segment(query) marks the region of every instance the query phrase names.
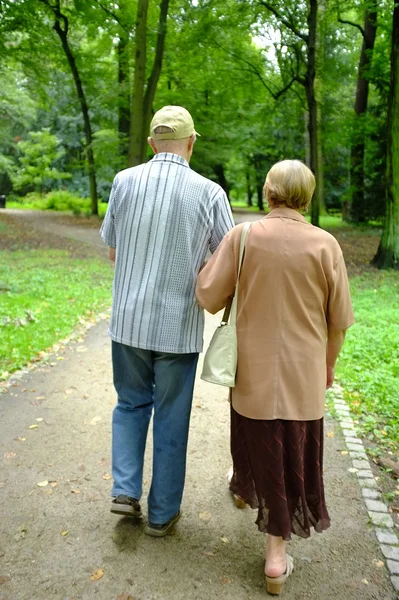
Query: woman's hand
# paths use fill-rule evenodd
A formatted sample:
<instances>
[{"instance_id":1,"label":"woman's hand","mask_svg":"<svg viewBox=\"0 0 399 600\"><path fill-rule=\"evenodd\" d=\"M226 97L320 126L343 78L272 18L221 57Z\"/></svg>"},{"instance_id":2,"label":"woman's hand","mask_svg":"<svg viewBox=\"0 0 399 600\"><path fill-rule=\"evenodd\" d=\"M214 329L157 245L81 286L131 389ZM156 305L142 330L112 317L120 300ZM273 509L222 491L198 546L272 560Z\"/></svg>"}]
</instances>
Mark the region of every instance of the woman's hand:
<instances>
[{"instance_id":1,"label":"woman's hand","mask_svg":"<svg viewBox=\"0 0 399 600\"><path fill-rule=\"evenodd\" d=\"M327 374L326 389L328 389L332 387L334 380L334 367L328 366L327 364Z\"/></svg>"}]
</instances>

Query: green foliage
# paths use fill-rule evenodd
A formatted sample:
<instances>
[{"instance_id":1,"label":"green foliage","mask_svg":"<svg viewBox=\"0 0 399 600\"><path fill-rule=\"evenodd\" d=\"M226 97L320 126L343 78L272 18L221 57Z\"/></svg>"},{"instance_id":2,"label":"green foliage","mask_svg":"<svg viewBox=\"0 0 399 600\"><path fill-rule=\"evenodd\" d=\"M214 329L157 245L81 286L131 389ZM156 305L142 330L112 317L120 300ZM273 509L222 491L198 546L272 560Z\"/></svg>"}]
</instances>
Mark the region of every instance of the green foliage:
<instances>
[{"instance_id":1,"label":"green foliage","mask_svg":"<svg viewBox=\"0 0 399 600\"><path fill-rule=\"evenodd\" d=\"M81 198L68 191L61 190L49 192L46 196L46 210L65 211L71 211L77 215L84 213L85 214L90 214L90 198Z\"/></svg>"},{"instance_id":2,"label":"green foliage","mask_svg":"<svg viewBox=\"0 0 399 600\"><path fill-rule=\"evenodd\" d=\"M11 174L11 178L13 185L16 190L26 187L33 187L37 190L43 191L46 185L49 187L54 180L71 179L71 173L61 172L52 165L64 156L65 150L60 147L60 141L56 135L51 134L49 128L45 128L40 131L34 132L30 132L27 139L19 141L17 145L17 149L19 154L17 168Z\"/></svg>"},{"instance_id":3,"label":"green foliage","mask_svg":"<svg viewBox=\"0 0 399 600\"><path fill-rule=\"evenodd\" d=\"M70 334L80 318L91 315L108 307L111 301L111 284L113 276L113 270L102 261L91 257L80 259L72 258L66 251L52 250L37 250L33 253L23 251L11 252L6 251L0 252L0 379L3 372L11 372L22 367L40 352L50 347L56 342Z\"/></svg>"},{"instance_id":4,"label":"green foliage","mask_svg":"<svg viewBox=\"0 0 399 600\"><path fill-rule=\"evenodd\" d=\"M76 215L85 215L87 216L91 214L91 204L89 198L82 198L73 193L66 190L56 190L43 195L36 192L32 192L23 197L12 195L7 199L7 208L13 208L33 210L51 210L72 213ZM104 201L99 204L99 216L104 218L108 205Z\"/></svg>"},{"instance_id":5,"label":"green foliage","mask_svg":"<svg viewBox=\"0 0 399 600\"><path fill-rule=\"evenodd\" d=\"M356 324L349 330L345 344L339 358L337 369L337 376L344 388L345 397L354 413L359 419L362 434L377 442L379 446L397 449L399 444L399 273L394 271L383 273L373 271L351 279L351 288L356 320Z\"/></svg>"},{"instance_id":6,"label":"green foliage","mask_svg":"<svg viewBox=\"0 0 399 600\"><path fill-rule=\"evenodd\" d=\"M167 103L181 103L191 111L202 136L195 147L192 163L193 168L233 190L233 197L244 200L248 191L253 193L252 203L256 204L256 191L271 164L283 158L305 158L306 101L303 88L297 81L276 100L274 96L289 83L294 74L304 75L304 44L257 0L244 2L204 0L180 0L170 4L164 61L153 110ZM73 177L62 185L82 198L89 196L86 159L82 143L84 135L81 113L73 79L59 40L53 30L53 13L40 0L5 0L0 21L0 74L3 92L0 101L0 153L8 159L7 172L15 161L15 141L27 139L27 131L49 129L60 141L65 154L50 166ZM80 1L61 4L69 19L69 38L82 79L94 135L92 145L96 162L99 196L106 200L115 173L126 166L125 147L118 132L119 105L129 105L129 76L118 86L119 60L118 41L122 35L126 38L125 59L133 56L133 40L125 33L134 29L136 3L124 0L117 4L108 0L91 4ZM353 110L357 70L362 37L357 29L337 21L338 14L361 25L364 15L364 2L334 0L320 3L317 91L321 108L321 126L327 208L340 209L349 187L350 142L353 129ZM388 89L392 3L384 0L378 6L378 31L371 72L369 114L364 123L367 141L366 164L366 194L372 219L383 214L387 93ZM298 31L306 32L306 3L275 0L273 4ZM159 6L159 1L150 3L147 76L153 62ZM54 187L54 180L44 184L44 191ZM8 182L2 183L0 166L0 189L6 189Z\"/></svg>"}]
</instances>

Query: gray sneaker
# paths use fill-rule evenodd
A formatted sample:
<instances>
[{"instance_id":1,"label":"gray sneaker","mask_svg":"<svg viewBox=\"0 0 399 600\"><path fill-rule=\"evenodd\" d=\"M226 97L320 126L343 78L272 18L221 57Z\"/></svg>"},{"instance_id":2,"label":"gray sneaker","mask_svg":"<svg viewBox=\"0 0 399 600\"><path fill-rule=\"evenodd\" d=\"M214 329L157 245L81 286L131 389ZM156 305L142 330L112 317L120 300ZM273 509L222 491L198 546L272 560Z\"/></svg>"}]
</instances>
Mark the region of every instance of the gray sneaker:
<instances>
[{"instance_id":1,"label":"gray sneaker","mask_svg":"<svg viewBox=\"0 0 399 600\"><path fill-rule=\"evenodd\" d=\"M157 537L163 537L167 535L170 531L176 522L180 519L181 515L181 511L177 512L167 523L163 524L156 524L149 522L145 528L145 533L150 536Z\"/></svg>"},{"instance_id":2,"label":"gray sneaker","mask_svg":"<svg viewBox=\"0 0 399 600\"><path fill-rule=\"evenodd\" d=\"M115 514L124 516L141 517L142 515L140 504L138 500L134 498L124 495L117 495L112 501L111 512Z\"/></svg>"}]
</instances>

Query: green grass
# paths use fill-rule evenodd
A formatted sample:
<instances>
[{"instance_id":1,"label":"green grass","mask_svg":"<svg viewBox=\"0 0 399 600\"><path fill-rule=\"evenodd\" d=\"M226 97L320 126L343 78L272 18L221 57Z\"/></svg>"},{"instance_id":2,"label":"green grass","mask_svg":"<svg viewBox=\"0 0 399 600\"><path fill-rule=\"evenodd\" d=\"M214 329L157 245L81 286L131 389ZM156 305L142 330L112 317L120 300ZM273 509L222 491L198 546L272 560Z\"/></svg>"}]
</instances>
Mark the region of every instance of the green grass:
<instances>
[{"instance_id":1,"label":"green grass","mask_svg":"<svg viewBox=\"0 0 399 600\"><path fill-rule=\"evenodd\" d=\"M350 225L342 220L341 216L329 215L320 215L320 227L324 229L329 229L337 227L349 227ZM257 213L263 216L263 213L260 213L257 206L248 207L245 201L232 201L231 206L234 213L234 209L245 209L246 212L253 213ZM309 223L311 219L310 215L305 215Z\"/></svg>"},{"instance_id":2,"label":"green grass","mask_svg":"<svg viewBox=\"0 0 399 600\"><path fill-rule=\"evenodd\" d=\"M244 209L249 212L253 212L258 213L259 211L258 207L255 202L255 206L249 207L248 205L245 201L233 200L232 199L231 204L231 205L233 212L235 208L238 209Z\"/></svg>"},{"instance_id":3,"label":"green grass","mask_svg":"<svg viewBox=\"0 0 399 600\"><path fill-rule=\"evenodd\" d=\"M6 377L6 373L20 368L42 351L50 347L59 340L69 335L81 318L89 317L109 306L111 302L111 286L113 271L105 262L95 258L75 259L63 250L52 250L18 251L14 252L4 251L0 252L0 379Z\"/></svg>"},{"instance_id":4,"label":"green grass","mask_svg":"<svg viewBox=\"0 0 399 600\"><path fill-rule=\"evenodd\" d=\"M351 280L351 288L356 320L355 325L348 331L346 341L338 361L336 375L343 387L345 398L354 414L358 417L360 430L362 435L377 443L380 448L397 451L399 444L399 272L388 271L366 273Z\"/></svg>"},{"instance_id":5,"label":"green grass","mask_svg":"<svg viewBox=\"0 0 399 600\"><path fill-rule=\"evenodd\" d=\"M22 204L19 202L11 201L7 201L6 208L12 209L31 210L48 210L34 202L32 203L26 203ZM107 210L108 204L104 202L100 202L98 206L98 214L100 218L104 218ZM72 210L66 211L60 211L70 215L74 214ZM87 216L91 213L88 210L87 213L83 213Z\"/></svg>"}]
</instances>

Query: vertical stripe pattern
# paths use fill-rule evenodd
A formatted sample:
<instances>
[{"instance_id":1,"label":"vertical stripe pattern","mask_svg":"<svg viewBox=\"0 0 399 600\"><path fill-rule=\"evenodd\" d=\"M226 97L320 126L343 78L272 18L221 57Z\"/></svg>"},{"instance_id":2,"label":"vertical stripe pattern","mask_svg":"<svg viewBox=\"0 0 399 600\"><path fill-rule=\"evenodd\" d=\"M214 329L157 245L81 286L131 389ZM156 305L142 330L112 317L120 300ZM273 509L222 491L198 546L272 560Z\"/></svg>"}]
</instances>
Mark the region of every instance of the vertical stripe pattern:
<instances>
[{"instance_id":1,"label":"vertical stripe pattern","mask_svg":"<svg viewBox=\"0 0 399 600\"><path fill-rule=\"evenodd\" d=\"M208 250L214 252L224 236L235 225L226 195L219 185L201 176L191 169L185 159L175 154L160 153L147 163L120 172L114 179L107 212L100 232L105 244L116 249L115 273L113 287L113 304L109 334L114 341L133 347L171 353L189 353L202 351L204 318L203 313L195 298L196 277L204 261Z\"/></svg>"}]
</instances>

